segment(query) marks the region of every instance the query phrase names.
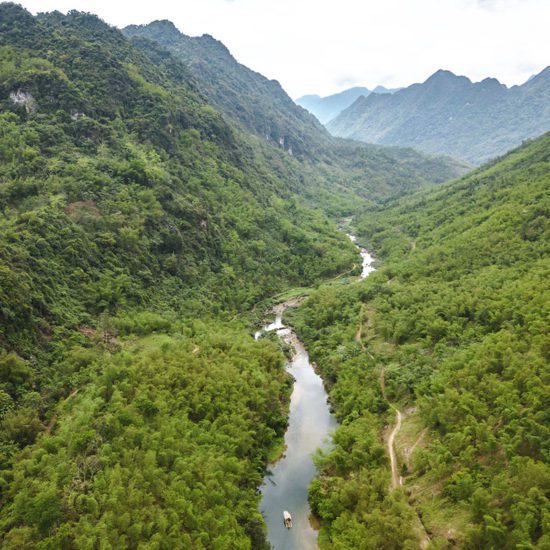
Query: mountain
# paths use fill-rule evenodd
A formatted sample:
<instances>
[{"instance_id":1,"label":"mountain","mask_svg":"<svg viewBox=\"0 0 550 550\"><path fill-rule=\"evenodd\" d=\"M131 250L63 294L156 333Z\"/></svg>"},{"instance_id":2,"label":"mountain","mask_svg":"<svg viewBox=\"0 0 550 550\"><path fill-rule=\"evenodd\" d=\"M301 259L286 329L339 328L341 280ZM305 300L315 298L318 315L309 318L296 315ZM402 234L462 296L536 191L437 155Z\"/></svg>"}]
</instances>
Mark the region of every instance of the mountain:
<instances>
[{"instance_id":1,"label":"mountain","mask_svg":"<svg viewBox=\"0 0 550 550\"><path fill-rule=\"evenodd\" d=\"M467 78L440 69L422 84L415 84L390 95L371 94L367 97L360 97L327 126L331 134L373 143L410 146L422 151L434 154L446 154L475 164L479 164L504 153L529 138L535 137L550 129L550 67L522 85L508 88L492 77L474 84Z\"/></svg>"},{"instance_id":2,"label":"mountain","mask_svg":"<svg viewBox=\"0 0 550 550\"><path fill-rule=\"evenodd\" d=\"M324 97L316 95L308 95L297 98L296 103L306 109L316 117L322 124L326 124L337 116L344 110L355 102L360 96L367 97L371 92L368 88L362 87L354 87L335 94ZM394 93L398 89L387 89L382 86L377 86L372 92L383 94L386 93Z\"/></svg>"},{"instance_id":3,"label":"mountain","mask_svg":"<svg viewBox=\"0 0 550 550\"><path fill-rule=\"evenodd\" d=\"M352 104L358 98L362 96L367 96L371 93L369 89L364 87L354 87L339 93L324 97L316 95L308 95L297 98L296 103L310 112L324 125L334 118L341 112Z\"/></svg>"},{"instance_id":4,"label":"mountain","mask_svg":"<svg viewBox=\"0 0 550 550\"><path fill-rule=\"evenodd\" d=\"M356 250L324 212L336 214L438 182L462 168L449 159L431 158L408 149L358 145L331 137L313 117L293 103L278 85L236 63L221 44L208 36L187 41L169 23L160 25L178 43L169 48L145 37L129 37L90 14L80 12L31 14L13 3L0 3L0 389L0 538L2 548L139 548L266 548L265 526L258 508L258 490L267 464L281 444L286 425L291 385L280 346L268 339L255 343L250 331L266 300L294 286L313 285L353 267Z\"/></svg>"},{"instance_id":5,"label":"mountain","mask_svg":"<svg viewBox=\"0 0 550 550\"><path fill-rule=\"evenodd\" d=\"M350 268L356 256L353 244L320 212L304 206L294 183L275 174L276 157L267 159L244 130L208 103L186 65L152 42L145 54L121 33L92 15L78 12L42 14L36 17L15 4L1 3L0 10L0 466L1 489L0 538L2 548L136 548L144 545L167 548L266 548L264 524L258 509L258 491L269 455L284 435L291 382L284 369L284 357L275 342L254 342L246 315L258 302L292 286L312 283Z\"/></svg>"},{"instance_id":6,"label":"mountain","mask_svg":"<svg viewBox=\"0 0 550 550\"><path fill-rule=\"evenodd\" d=\"M297 156L312 154L332 141L329 135L313 116L296 106L277 81L270 80L238 63L223 44L209 35L194 37L183 35L170 21L156 21L147 25L138 26L132 25L122 29L125 36L151 40L168 49L186 65L199 84L201 91L211 104L247 129Z\"/></svg>"},{"instance_id":7,"label":"mountain","mask_svg":"<svg viewBox=\"0 0 550 550\"><path fill-rule=\"evenodd\" d=\"M350 190L367 200L376 201L408 192L419 186L442 182L464 172L469 166L448 158L427 156L408 149L373 146L332 137L315 118L293 102L276 81L272 81L237 62L224 45L210 36L190 37L180 32L170 21L156 21L147 25L125 27L122 32L155 63L157 54L151 51L152 44L165 48L184 63L204 97L235 123L258 138L255 148L260 148L265 156L272 158L271 166L286 180L294 181L302 193L311 201L326 208L328 202L339 205L343 199L340 190ZM352 208L356 201L348 198L344 209Z\"/></svg>"},{"instance_id":8,"label":"mountain","mask_svg":"<svg viewBox=\"0 0 550 550\"><path fill-rule=\"evenodd\" d=\"M463 178L365 212L355 220L360 242L375 254L379 268L365 280L351 285L325 285L307 299L288 321L297 329L330 390L330 401L342 426L334 434L335 449L319 459L320 475L310 489L310 504L321 521L320 548L422 548L495 548L509 550L521 547L545 548L550 540L544 517L549 509L550 463L548 413L550 258L550 132ZM387 445L389 432L395 433L397 487L392 491Z\"/></svg>"}]
</instances>

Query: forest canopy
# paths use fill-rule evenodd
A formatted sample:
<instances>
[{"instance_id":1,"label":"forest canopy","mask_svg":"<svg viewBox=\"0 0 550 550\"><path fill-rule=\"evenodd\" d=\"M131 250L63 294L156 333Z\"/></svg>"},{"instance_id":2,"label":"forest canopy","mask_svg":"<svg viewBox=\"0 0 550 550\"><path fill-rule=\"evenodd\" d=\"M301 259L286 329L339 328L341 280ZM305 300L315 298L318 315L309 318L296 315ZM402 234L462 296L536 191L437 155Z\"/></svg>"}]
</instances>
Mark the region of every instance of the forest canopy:
<instances>
[{"instance_id":1,"label":"forest canopy","mask_svg":"<svg viewBox=\"0 0 550 550\"><path fill-rule=\"evenodd\" d=\"M335 434L335 450L319 459L321 475L311 488L310 501L322 521L322 548L403 548L407 540L415 549L426 532L436 549L453 543L465 548L545 548L550 542L548 529L550 476L549 394L550 238L550 135L546 135L463 178L357 217L356 224L361 239L377 256L380 268L366 280L357 284L325 286L312 294L294 315L292 320L330 388L330 398L342 426ZM406 480L403 488L390 493L389 466L380 438L395 421L395 407L405 412L399 470ZM407 455L415 441L419 444L412 456ZM417 528L420 517L426 531Z\"/></svg>"}]
</instances>

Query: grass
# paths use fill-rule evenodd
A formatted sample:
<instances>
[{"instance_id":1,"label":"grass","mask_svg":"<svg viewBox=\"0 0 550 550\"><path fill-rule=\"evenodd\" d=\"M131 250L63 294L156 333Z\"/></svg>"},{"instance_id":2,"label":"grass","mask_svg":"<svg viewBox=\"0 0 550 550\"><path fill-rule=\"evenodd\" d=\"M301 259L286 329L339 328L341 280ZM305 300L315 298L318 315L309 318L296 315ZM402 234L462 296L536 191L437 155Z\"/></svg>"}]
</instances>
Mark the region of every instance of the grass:
<instances>
[{"instance_id":1,"label":"grass","mask_svg":"<svg viewBox=\"0 0 550 550\"><path fill-rule=\"evenodd\" d=\"M425 426L417 411L413 408L405 411L400 431L395 440L395 447L398 463L405 475L404 486L410 505L415 508L431 539L430 549L447 548L449 543L460 543L459 534L464 534L467 530L469 523L469 510L451 502L441 494L441 481L434 479L430 472L420 475L414 473L414 455L418 450L427 446L430 442L429 433L425 430ZM402 466L407 464L407 470Z\"/></svg>"}]
</instances>

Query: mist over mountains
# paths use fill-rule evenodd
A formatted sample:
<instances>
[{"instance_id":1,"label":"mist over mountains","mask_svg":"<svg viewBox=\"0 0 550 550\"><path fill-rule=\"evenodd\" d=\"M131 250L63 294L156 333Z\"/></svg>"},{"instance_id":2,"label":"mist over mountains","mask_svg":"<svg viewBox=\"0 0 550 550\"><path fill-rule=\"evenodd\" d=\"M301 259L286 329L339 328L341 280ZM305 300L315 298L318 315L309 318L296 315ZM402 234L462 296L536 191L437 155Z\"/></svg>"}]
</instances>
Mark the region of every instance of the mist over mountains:
<instances>
[{"instance_id":1,"label":"mist over mountains","mask_svg":"<svg viewBox=\"0 0 550 550\"><path fill-rule=\"evenodd\" d=\"M306 109L316 117L321 123L326 124L337 116L345 109L354 103L360 97L366 97L371 93L377 93L382 94L393 93L401 88L392 89L388 89L382 86L378 86L372 90L365 87L354 87L335 94L324 97L317 95L306 95L297 99L296 103Z\"/></svg>"}]
</instances>

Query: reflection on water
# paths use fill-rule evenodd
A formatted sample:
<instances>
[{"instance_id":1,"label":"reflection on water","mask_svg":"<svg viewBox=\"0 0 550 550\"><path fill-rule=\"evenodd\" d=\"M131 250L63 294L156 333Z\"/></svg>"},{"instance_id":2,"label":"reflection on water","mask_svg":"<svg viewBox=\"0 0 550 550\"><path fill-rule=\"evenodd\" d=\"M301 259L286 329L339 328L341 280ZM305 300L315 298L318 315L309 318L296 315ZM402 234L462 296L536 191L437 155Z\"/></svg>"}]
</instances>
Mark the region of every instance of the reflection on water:
<instances>
[{"instance_id":1,"label":"reflection on water","mask_svg":"<svg viewBox=\"0 0 550 550\"><path fill-rule=\"evenodd\" d=\"M267 475L261 488L262 498L260 507L268 528L268 539L275 550L317 550L317 533L309 523L308 486L317 473L311 456L319 448L327 448L330 443L329 435L337 426L336 420L330 413L327 397L322 380L315 372L309 360L308 352L290 329L283 326L282 315L286 307L294 304L289 302L278 305L275 309L275 321L265 326L254 335L257 340L264 331L274 331L294 348L295 354L287 369L295 379L290 405L289 424L285 437L286 450L284 457L272 466L271 473ZM374 269L373 265L374 259L366 249L358 246L362 261L361 279L366 278ZM292 529L285 529L283 522L283 513L286 509L292 515L293 525ZM349 233L349 238L355 243L357 238Z\"/></svg>"},{"instance_id":2,"label":"reflection on water","mask_svg":"<svg viewBox=\"0 0 550 550\"><path fill-rule=\"evenodd\" d=\"M316 472L312 459L313 453L319 448L328 444L328 436L336 426L336 421L330 413L326 395L321 378L315 372L304 347L289 329L277 331L285 340L293 345L296 353L288 368L295 380L290 406L289 426L285 435L286 452L284 457L273 466L261 489L262 493L261 510L268 527L268 540L276 550L303 550L316 549L317 533L309 524L308 487ZM283 524L283 510L288 510L292 516L293 524L292 529L286 529Z\"/></svg>"}]
</instances>

